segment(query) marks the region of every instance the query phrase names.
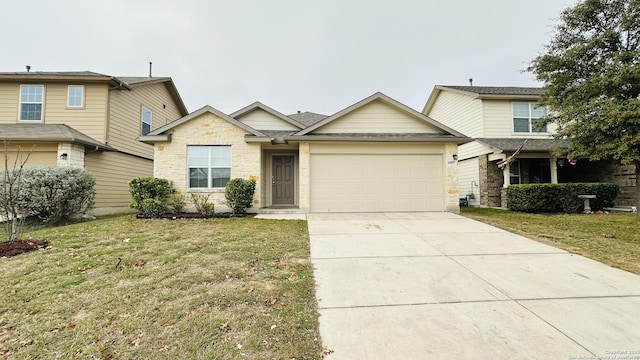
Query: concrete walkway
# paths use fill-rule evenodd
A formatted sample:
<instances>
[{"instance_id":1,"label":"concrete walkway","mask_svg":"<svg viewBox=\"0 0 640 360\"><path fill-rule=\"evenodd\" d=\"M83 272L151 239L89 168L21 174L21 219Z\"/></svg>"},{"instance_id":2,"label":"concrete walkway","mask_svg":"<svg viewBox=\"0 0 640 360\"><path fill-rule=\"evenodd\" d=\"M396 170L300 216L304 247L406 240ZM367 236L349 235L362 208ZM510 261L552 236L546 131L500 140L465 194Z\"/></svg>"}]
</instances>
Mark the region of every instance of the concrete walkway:
<instances>
[{"instance_id":1,"label":"concrete walkway","mask_svg":"<svg viewBox=\"0 0 640 360\"><path fill-rule=\"evenodd\" d=\"M307 214L320 315L320 332L330 360L350 359L640 359L640 276L606 266L602 264L454 214L446 213L389 213L385 214Z\"/></svg>"}]
</instances>

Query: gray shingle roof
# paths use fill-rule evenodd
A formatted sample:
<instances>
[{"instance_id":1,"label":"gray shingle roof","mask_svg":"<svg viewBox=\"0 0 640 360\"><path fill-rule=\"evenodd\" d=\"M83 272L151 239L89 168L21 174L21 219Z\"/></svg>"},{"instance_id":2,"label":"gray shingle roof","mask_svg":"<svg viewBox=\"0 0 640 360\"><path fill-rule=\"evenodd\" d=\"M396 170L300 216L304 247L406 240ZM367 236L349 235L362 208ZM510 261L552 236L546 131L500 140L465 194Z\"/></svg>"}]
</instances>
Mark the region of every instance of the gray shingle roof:
<instances>
[{"instance_id":1,"label":"gray shingle roof","mask_svg":"<svg viewBox=\"0 0 640 360\"><path fill-rule=\"evenodd\" d=\"M121 80L130 85L134 85L142 83L160 81L160 82L169 80L172 78L166 77L122 77L118 76L117 78Z\"/></svg>"},{"instance_id":2,"label":"gray shingle roof","mask_svg":"<svg viewBox=\"0 0 640 360\"><path fill-rule=\"evenodd\" d=\"M510 87L488 86L460 86L440 85L439 88L445 88L469 92L474 93L481 95L514 95L537 96L541 95L543 89L539 87Z\"/></svg>"},{"instance_id":3,"label":"gray shingle roof","mask_svg":"<svg viewBox=\"0 0 640 360\"><path fill-rule=\"evenodd\" d=\"M96 147L106 150L114 150L113 148L90 137L64 124L0 124L0 140L17 141L32 141L67 142L74 143L87 146Z\"/></svg>"},{"instance_id":4,"label":"gray shingle roof","mask_svg":"<svg viewBox=\"0 0 640 360\"><path fill-rule=\"evenodd\" d=\"M296 121L303 124L308 127L309 126L314 124L328 117L328 116L320 114L309 112L303 112L294 114L287 116L291 118Z\"/></svg>"},{"instance_id":5,"label":"gray shingle roof","mask_svg":"<svg viewBox=\"0 0 640 360\"><path fill-rule=\"evenodd\" d=\"M524 152L547 152L559 148L567 148L570 144L570 140L566 139L527 139L527 142L521 151ZM525 139L511 138L479 138L475 140L504 151L514 151L520 147Z\"/></svg>"}]
</instances>

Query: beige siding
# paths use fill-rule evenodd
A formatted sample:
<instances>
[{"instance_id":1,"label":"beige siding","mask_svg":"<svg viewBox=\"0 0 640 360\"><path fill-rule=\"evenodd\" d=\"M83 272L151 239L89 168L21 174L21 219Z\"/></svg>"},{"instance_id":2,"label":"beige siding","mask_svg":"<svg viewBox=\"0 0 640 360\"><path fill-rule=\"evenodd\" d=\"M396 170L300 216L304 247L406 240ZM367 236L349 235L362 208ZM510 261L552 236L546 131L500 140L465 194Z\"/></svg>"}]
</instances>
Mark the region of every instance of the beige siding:
<instances>
[{"instance_id":1,"label":"beige siding","mask_svg":"<svg viewBox=\"0 0 640 360\"><path fill-rule=\"evenodd\" d=\"M107 84L45 84L45 91L46 96L45 100L44 123L49 124L65 124L101 142L105 142L105 128L108 88ZM67 97L68 85L85 85L85 99L84 107L80 108L67 108Z\"/></svg>"},{"instance_id":2,"label":"beige siding","mask_svg":"<svg viewBox=\"0 0 640 360\"><path fill-rule=\"evenodd\" d=\"M464 160L470 158L476 157L482 154L492 153L492 149L488 146L480 143L476 141L464 144L458 146L458 156L460 160Z\"/></svg>"},{"instance_id":3,"label":"beige siding","mask_svg":"<svg viewBox=\"0 0 640 360\"><path fill-rule=\"evenodd\" d=\"M557 126L552 124L547 127L548 132L543 134L535 133L513 133L513 122L512 103L515 101L507 100L489 100L485 99L483 102L485 121L486 126L485 131L486 132L485 137L490 138L497 138L516 137L521 138L525 137L544 138L552 138L551 134L557 130Z\"/></svg>"},{"instance_id":4,"label":"beige siding","mask_svg":"<svg viewBox=\"0 0 640 360\"><path fill-rule=\"evenodd\" d=\"M261 206L260 200L264 198L262 194L261 169L261 151L260 144L244 142L245 131L210 113L206 113L176 127L170 142L162 142L154 145L154 176L172 180L176 189L193 193L206 193L211 194L210 200L215 204L217 212L225 209L224 202L224 189L187 189L187 146L192 145L231 145L231 178L255 179L257 181L254 199L254 211Z\"/></svg>"},{"instance_id":5,"label":"beige siding","mask_svg":"<svg viewBox=\"0 0 640 360\"><path fill-rule=\"evenodd\" d=\"M473 194L473 199L468 199L471 206L480 206L479 179L479 163L477 157L458 162L458 188L460 197L464 197L469 194Z\"/></svg>"},{"instance_id":6,"label":"beige siding","mask_svg":"<svg viewBox=\"0 0 640 360\"><path fill-rule=\"evenodd\" d=\"M105 126L107 103L107 95L108 89L107 84L85 84L75 83L71 84L43 83L45 91L43 123L50 124L65 124L99 141L105 141ZM20 83L0 83L0 123L18 123ZM68 85L85 85L85 97L84 108L67 108L67 93Z\"/></svg>"},{"instance_id":7,"label":"beige siding","mask_svg":"<svg viewBox=\"0 0 640 360\"><path fill-rule=\"evenodd\" d=\"M422 120L399 110L381 101L373 101L313 131L314 134L333 133L442 133L441 130L428 124Z\"/></svg>"},{"instance_id":8,"label":"beige siding","mask_svg":"<svg viewBox=\"0 0 640 360\"><path fill-rule=\"evenodd\" d=\"M433 106L427 115L439 122L469 137L484 137L482 106L481 101L470 96L455 93L447 91L441 91Z\"/></svg>"},{"instance_id":9,"label":"beige siding","mask_svg":"<svg viewBox=\"0 0 640 360\"><path fill-rule=\"evenodd\" d=\"M485 100L483 102L485 121L485 136L488 138L505 138L514 136L513 130L512 109L512 102L509 100Z\"/></svg>"},{"instance_id":10,"label":"beige siding","mask_svg":"<svg viewBox=\"0 0 640 360\"><path fill-rule=\"evenodd\" d=\"M18 118L19 98L20 86L16 83L0 83L0 123L16 123Z\"/></svg>"},{"instance_id":11,"label":"beige siding","mask_svg":"<svg viewBox=\"0 0 640 360\"><path fill-rule=\"evenodd\" d=\"M257 109L236 119L255 129L260 130L299 130L299 128L261 109Z\"/></svg>"},{"instance_id":12,"label":"beige siding","mask_svg":"<svg viewBox=\"0 0 640 360\"><path fill-rule=\"evenodd\" d=\"M134 177L147 176L153 176L153 161L117 152L92 152L85 155L85 170L93 174L96 181L96 202L95 207L124 207L128 206L131 200L128 186L128 182Z\"/></svg>"},{"instance_id":13,"label":"beige siding","mask_svg":"<svg viewBox=\"0 0 640 360\"><path fill-rule=\"evenodd\" d=\"M182 116L177 106L163 82L149 85L137 85L132 91L124 90L114 90L110 92L110 116L107 139L108 144L122 151L151 159L153 155L153 146L135 140L141 135L141 117L142 105L152 111L152 130L159 127Z\"/></svg>"},{"instance_id":14,"label":"beige siding","mask_svg":"<svg viewBox=\"0 0 640 360\"><path fill-rule=\"evenodd\" d=\"M58 145L54 143L39 143L35 144L31 143L11 143L8 147L8 168L13 169L15 163L18 167L19 164L26 160L25 166L57 166L57 155ZM1 160L0 170L4 170L4 145L2 145L2 151L0 151L0 162Z\"/></svg>"}]
</instances>

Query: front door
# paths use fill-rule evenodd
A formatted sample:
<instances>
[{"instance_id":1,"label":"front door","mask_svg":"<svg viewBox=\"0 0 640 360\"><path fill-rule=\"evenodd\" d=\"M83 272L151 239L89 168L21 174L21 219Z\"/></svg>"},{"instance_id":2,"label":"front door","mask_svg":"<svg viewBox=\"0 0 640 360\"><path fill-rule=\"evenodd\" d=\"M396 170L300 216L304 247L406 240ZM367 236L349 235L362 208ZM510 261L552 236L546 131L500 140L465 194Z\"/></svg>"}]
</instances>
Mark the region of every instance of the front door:
<instances>
[{"instance_id":1,"label":"front door","mask_svg":"<svg viewBox=\"0 0 640 360\"><path fill-rule=\"evenodd\" d=\"M289 155L285 156L273 156L272 161L272 205L294 205L295 201L294 196L294 156Z\"/></svg>"}]
</instances>

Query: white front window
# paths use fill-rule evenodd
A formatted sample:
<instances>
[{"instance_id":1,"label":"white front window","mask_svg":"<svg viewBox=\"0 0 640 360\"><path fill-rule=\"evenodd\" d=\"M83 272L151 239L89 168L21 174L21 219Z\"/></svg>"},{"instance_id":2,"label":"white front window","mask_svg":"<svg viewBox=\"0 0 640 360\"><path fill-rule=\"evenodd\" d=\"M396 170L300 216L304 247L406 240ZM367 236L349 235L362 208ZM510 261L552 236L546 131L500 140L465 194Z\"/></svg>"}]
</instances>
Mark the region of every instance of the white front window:
<instances>
[{"instance_id":1,"label":"white front window","mask_svg":"<svg viewBox=\"0 0 640 360\"><path fill-rule=\"evenodd\" d=\"M536 103L519 102L515 102L512 104L513 116L513 131L516 133L547 133L547 126L540 123L540 119L546 116L546 107L537 105Z\"/></svg>"},{"instance_id":2,"label":"white front window","mask_svg":"<svg viewBox=\"0 0 640 360\"><path fill-rule=\"evenodd\" d=\"M74 108L80 108L84 106L84 85L69 85L68 88L67 103L67 107Z\"/></svg>"},{"instance_id":3,"label":"white front window","mask_svg":"<svg viewBox=\"0 0 640 360\"><path fill-rule=\"evenodd\" d=\"M20 85L20 99L19 120L42 121L44 85Z\"/></svg>"},{"instance_id":4,"label":"white front window","mask_svg":"<svg viewBox=\"0 0 640 360\"><path fill-rule=\"evenodd\" d=\"M189 188L224 188L230 179L231 169L231 146L188 146L188 176Z\"/></svg>"}]
</instances>

